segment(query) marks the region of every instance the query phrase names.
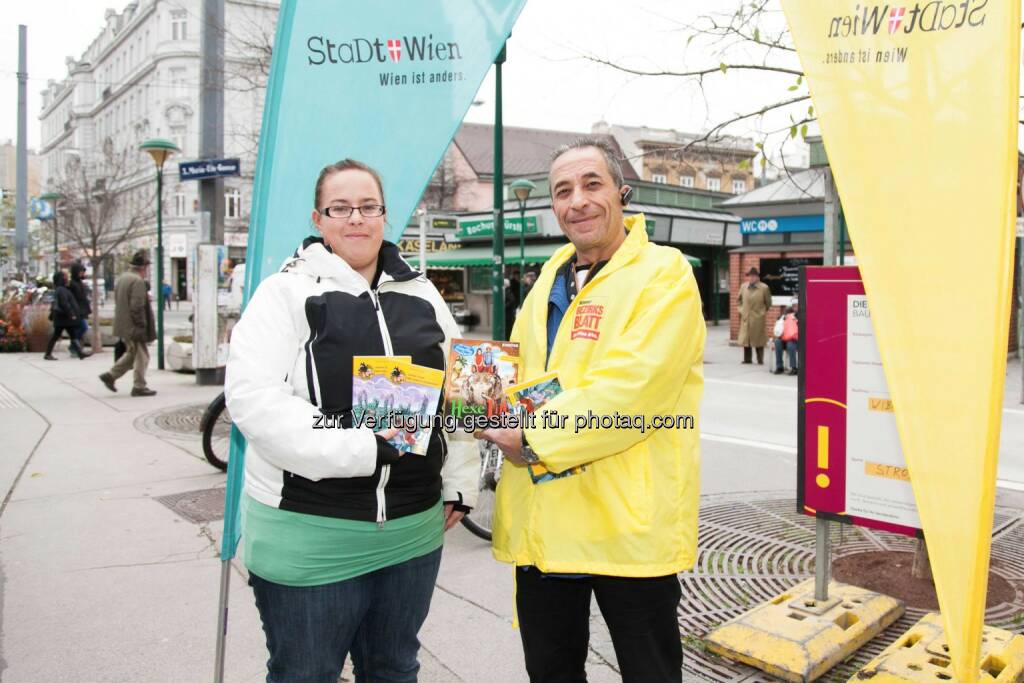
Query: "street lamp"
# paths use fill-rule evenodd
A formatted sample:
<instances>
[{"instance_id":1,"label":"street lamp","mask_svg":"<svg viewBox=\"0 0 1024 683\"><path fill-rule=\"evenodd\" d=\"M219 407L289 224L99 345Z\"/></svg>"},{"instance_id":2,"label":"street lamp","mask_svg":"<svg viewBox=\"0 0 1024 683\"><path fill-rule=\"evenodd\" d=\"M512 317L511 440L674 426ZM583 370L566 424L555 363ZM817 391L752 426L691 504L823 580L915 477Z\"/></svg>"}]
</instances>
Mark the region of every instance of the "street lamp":
<instances>
[{"instance_id":1,"label":"street lamp","mask_svg":"<svg viewBox=\"0 0 1024 683\"><path fill-rule=\"evenodd\" d=\"M165 139L151 139L142 143L139 147L140 151L145 151L151 156L156 167L157 177L157 280L156 284L157 296L157 344L158 370L164 370L164 354L163 313L164 309L163 296L163 258L162 235L162 185L163 167L166 160L171 154L182 151L172 142Z\"/></svg>"},{"instance_id":2,"label":"street lamp","mask_svg":"<svg viewBox=\"0 0 1024 683\"><path fill-rule=\"evenodd\" d=\"M518 200L521 220L520 231L520 255L519 278L519 290L518 294L520 307L522 307L523 299L523 284L525 272L525 242L526 222L525 213L526 203L532 191L536 189L536 185L531 181L524 178L513 181L510 185L510 189Z\"/></svg>"},{"instance_id":3,"label":"street lamp","mask_svg":"<svg viewBox=\"0 0 1024 683\"><path fill-rule=\"evenodd\" d=\"M52 208L53 233L54 243L54 274L60 269L58 238L58 225L57 202L62 198L61 194L54 192L46 192L39 196L40 199L51 204Z\"/></svg>"}]
</instances>

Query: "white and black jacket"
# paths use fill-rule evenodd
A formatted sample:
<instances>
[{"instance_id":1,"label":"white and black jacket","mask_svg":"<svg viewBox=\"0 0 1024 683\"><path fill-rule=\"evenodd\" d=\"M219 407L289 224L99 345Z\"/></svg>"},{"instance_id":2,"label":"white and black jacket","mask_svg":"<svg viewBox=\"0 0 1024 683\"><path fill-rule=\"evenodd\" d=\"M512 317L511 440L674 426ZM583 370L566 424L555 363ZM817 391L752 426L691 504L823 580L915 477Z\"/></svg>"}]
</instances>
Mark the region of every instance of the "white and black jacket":
<instances>
[{"instance_id":1,"label":"white and black jacket","mask_svg":"<svg viewBox=\"0 0 1024 683\"><path fill-rule=\"evenodd\" d=\"M232 333L225 389L229 414L248 441L245 458L245 492L257 501L285 510L330 517L379 522L421 512L436 504L439 498L471 507L475 503L479 457L472 437L462 432L444 435L436 428L426 456L407 455L400 458L390 445L381 445L369 427L352 428L352 355L408 355L417 364L444 370L450 339L459 334L454 319L433 284L402 260L395 244L383 242L374 287L368 287L366 280L326 248L321 239L310 237L282 269L261 282ZM345 428L313 429L320 414L330 416Z\"/></svg>"}]
</instances>

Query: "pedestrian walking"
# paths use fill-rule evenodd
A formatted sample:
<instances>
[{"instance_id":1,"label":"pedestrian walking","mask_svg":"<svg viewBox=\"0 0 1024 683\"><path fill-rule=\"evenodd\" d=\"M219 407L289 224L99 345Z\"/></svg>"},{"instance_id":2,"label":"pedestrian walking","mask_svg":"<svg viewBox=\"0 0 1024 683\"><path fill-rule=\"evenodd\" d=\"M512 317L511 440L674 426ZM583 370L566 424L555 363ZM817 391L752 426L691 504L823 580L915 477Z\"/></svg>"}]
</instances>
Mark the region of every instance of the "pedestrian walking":
<instances>
[{"instance_id":1,"label":"pedestrian walking","mask_svg":"<svg viewBox=\"0 0 1024 683\"><path fill-rule=\"evenodd\" d=\"M679 251L649 242L644 215L622 216L632 190L623 181L617 152L601 140L584 138L556 150L549 173L555 217L571 243L557 251L543 267L511 335L520 345L522 377L527 381L555 370L563 390L542 407L553 420L540 417L524 428L486 429L479 435L499 445L506 457L496 495L493 538L495 558L515 565L515 599L527 669L531 681L585 681L592 596L607 623L624 682L681 682L682 649L677 612L682 590L675 573L693 568L696 556L699 491L699 439L695 424L703 388L702 362L706 331L693 270ZM676 429L652 423L641 429L634 419L690 415L689 428ZM558 478L535 483L528 465L540 465ZM612 417L626 417L631 429Z\"/></svg>"},{"instance_id":2,"label":"pedestrian walking","mask_svg":"<svg viewBox=\"0 0 1024 683\"><path fill-rule=\"evenodd\" d=\"M75 334L78 328L81 317L81 313L73 295L67 286L67 278L63 272L59 271L54 274L53 280L54 288L54 299L51 305L50 318L53 324L54 331L48 342L44 356L45 360L58 360L52 354L55 345L64 333L67 333L73 354L83 358L81 347L77 345Z\"/></svg>"},{"instance_id":3,"label":"pedestrian walking","mask_svg":"<svg viewBox=\"0 0 1024 683\"><path fill-rule=\"evenodd\" d=\"M765 327L765 317L772 304L772 295L769 287L760 281L758 269L751 267L747 273L748 281L742 284L737 299L740 313L739 343L743 348L743 364L752 364L752 349L756 350L757 364L764 364L764 348L767 343L767 333Z\"/></svg>"},{"instance_id":4,"label":"pedestrian walking","mask_svg":"<svg viewBox=\"0 0 1024 683\"><path fill-rule=\"evenodd\" d=\"M77 356L83 359L93 354L84 352L82 343L89 328L87 321L92 312L89 290L83 280L85 268L81 262L76 261L70 268L71 277L68 287L75 299L81 314L78 327L75 331L75 342L77 342ZM75 355L76 347L72 344L71 353Z\"/></svg>"},{"instance_id":5,"label":"pedestrian walking","mask_svg":"<svg viewBox=\"0 0 1024 683\"><path fill-rule=\"evenodd\" d=\"M114 364L109 371L101 374L99 378L110 391L117 392L115 381L133 368L133 385L131 395L137 397L153 396L157 392L147 387L145 376L149 361L148 343L156 339L153 309L149 301L147 286L148 267L151 263L146 250L138 250L130 260L130 269L117 278L114 289L115 303L114 333L125 345L126 351Z\"/></svg>"},{"instance_id":6,"label":"pedestrian walking","mask_svg":"<svg viewBox=\"0 0 1024 683\"><path fill-rule=\"evenodd\" d=\"M788 375L798 375L797 357L799 332L798 327L798 306L795 300L793 304L786 308L780 320L781 328L775 340L775 356L776 360L774 374L783 374L785 371L783 367L783 349L787 352L789 366Z\"/></svg>"},{"instance_id":7,"label":"pedestrian walking","mask_svg":"<svg viewBox=\"0 0 1024 683\"><path fill-rule=\"evenodd\" d=\"M346 159L322 169L315 187L312 220L320 235L307 238L279 273L268 276L254 292L232 334L225 389L228 411L247 441L242 515L245 537L244 556L270 655L267 680L283 683L336 681L350 652L357 681L415 681L419 667L417 634L427 615L441 558L444 532L454 526L475 501L479 456L473 440L464 434L445 435L434 429L425 456L402 454L386 440L397 433L352 423L353 355L408 355L418 364L444 370L450 338L460 336L454 318L433 284L403 261L396 246L383 240L386 212L382 183L376 171L361 162ZM326 415L343 428L315 429L314 415Z\"/></svg>"},{"instance_id":8,"label":"pedestrian walking","mask_svg":"<svg viewBox=\"0 0 1024 683\"><path fill-rule=\"evenodd\" d=\"M170 284L165 281L162 285L161 289L162 293L163 303L165 310L170 311L171 309L171 305L172 289Z\"/></svg>"}]
</instances>

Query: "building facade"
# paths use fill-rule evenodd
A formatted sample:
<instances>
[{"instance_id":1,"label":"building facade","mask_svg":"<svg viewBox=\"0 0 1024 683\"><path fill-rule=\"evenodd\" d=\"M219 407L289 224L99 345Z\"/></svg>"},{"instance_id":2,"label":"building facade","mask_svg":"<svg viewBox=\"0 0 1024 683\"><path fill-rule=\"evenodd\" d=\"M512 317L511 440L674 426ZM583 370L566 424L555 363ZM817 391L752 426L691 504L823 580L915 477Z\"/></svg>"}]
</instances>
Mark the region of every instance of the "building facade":
<instances>
[{"instance_id":1,"label":"building facade","mask_svg":"<svg viewBox=\"0 0 1024 683\"><path fill-rule=\"evenodd\" d=\"M70 163L98 163L104 149L136 151L140 143L151 138L169 138L182 149L165 164L163 197L165 278L171 285L175 297L190 298L193 252L200 239L198 183L178 180L177 162L199 159L201 66L202 0L140 0L128 4L121 12L106 10L104 27L79 59L67 58L67 76L59 82L50 81L43 93L43 105L40 113L42 190L52 190ZM271 40L279 6L275 0L227 0L225 10L224 156L241 159L241 176L225 178L224 205L226 255L244 259L255 159L264 95L259 41ZM155 182L153 162L142 152L128 156L138 163L120 189L130 193ZM139 248L156 248L156 219L143 226L120 249L126 254ZM119 268L113 261L103 264L105 276L112 277Z\"/></svg>"},{"instance_id":2,"label":"building facade","mask_svg":"<svg viewBox=\"0 0 1024 683\"><path fill-rule=\"evenodd\" d=\"M645 180L684 188L739 195L754 189L753 160L759 153L752 139L732 136L717 135L706 140L700 135L668 129L617 125L601 121L592 127L592 132L613 136L640 177Z\"/></svg>"}]
</instances>

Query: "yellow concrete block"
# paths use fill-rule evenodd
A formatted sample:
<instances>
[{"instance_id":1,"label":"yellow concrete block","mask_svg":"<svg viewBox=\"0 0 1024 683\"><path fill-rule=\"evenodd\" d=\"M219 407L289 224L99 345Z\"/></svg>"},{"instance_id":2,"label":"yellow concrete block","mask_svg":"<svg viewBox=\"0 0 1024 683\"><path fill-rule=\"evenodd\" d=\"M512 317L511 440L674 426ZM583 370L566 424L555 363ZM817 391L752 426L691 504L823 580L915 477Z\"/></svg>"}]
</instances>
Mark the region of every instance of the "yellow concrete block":
<instances>
[{"instance_id":1,"label":"yellow concrete block","mask_svg":"<svg viewBox=\"0 0 1024 683\"><path fill-rule=\"evenodd\" d=\"M705 637L706 646L714 653L758 668L771 675L796 683L807 683L814 680L842 661L904 614L904 603L893 598L857 587L835 582L829 583L829 600L821 603L814 598L814 579L805 582L715 629Z\"/></svg>"},{"instance_id":2,"label":"yellow concrete block","mask_svg":"<svg viewBox=\"0 0 1024 683\"><path fill-rule=\"evenodd\" d=\"M948 647L940 615L935 613L929 613L850 679L850 683L869 681L873 683L895 683L907 681L935 683L955 680L949 656ZM987 626L983 630L978 679L981 683L1019 683L1024 681L1024 636Z\"/></svg>"}]
</instances>

